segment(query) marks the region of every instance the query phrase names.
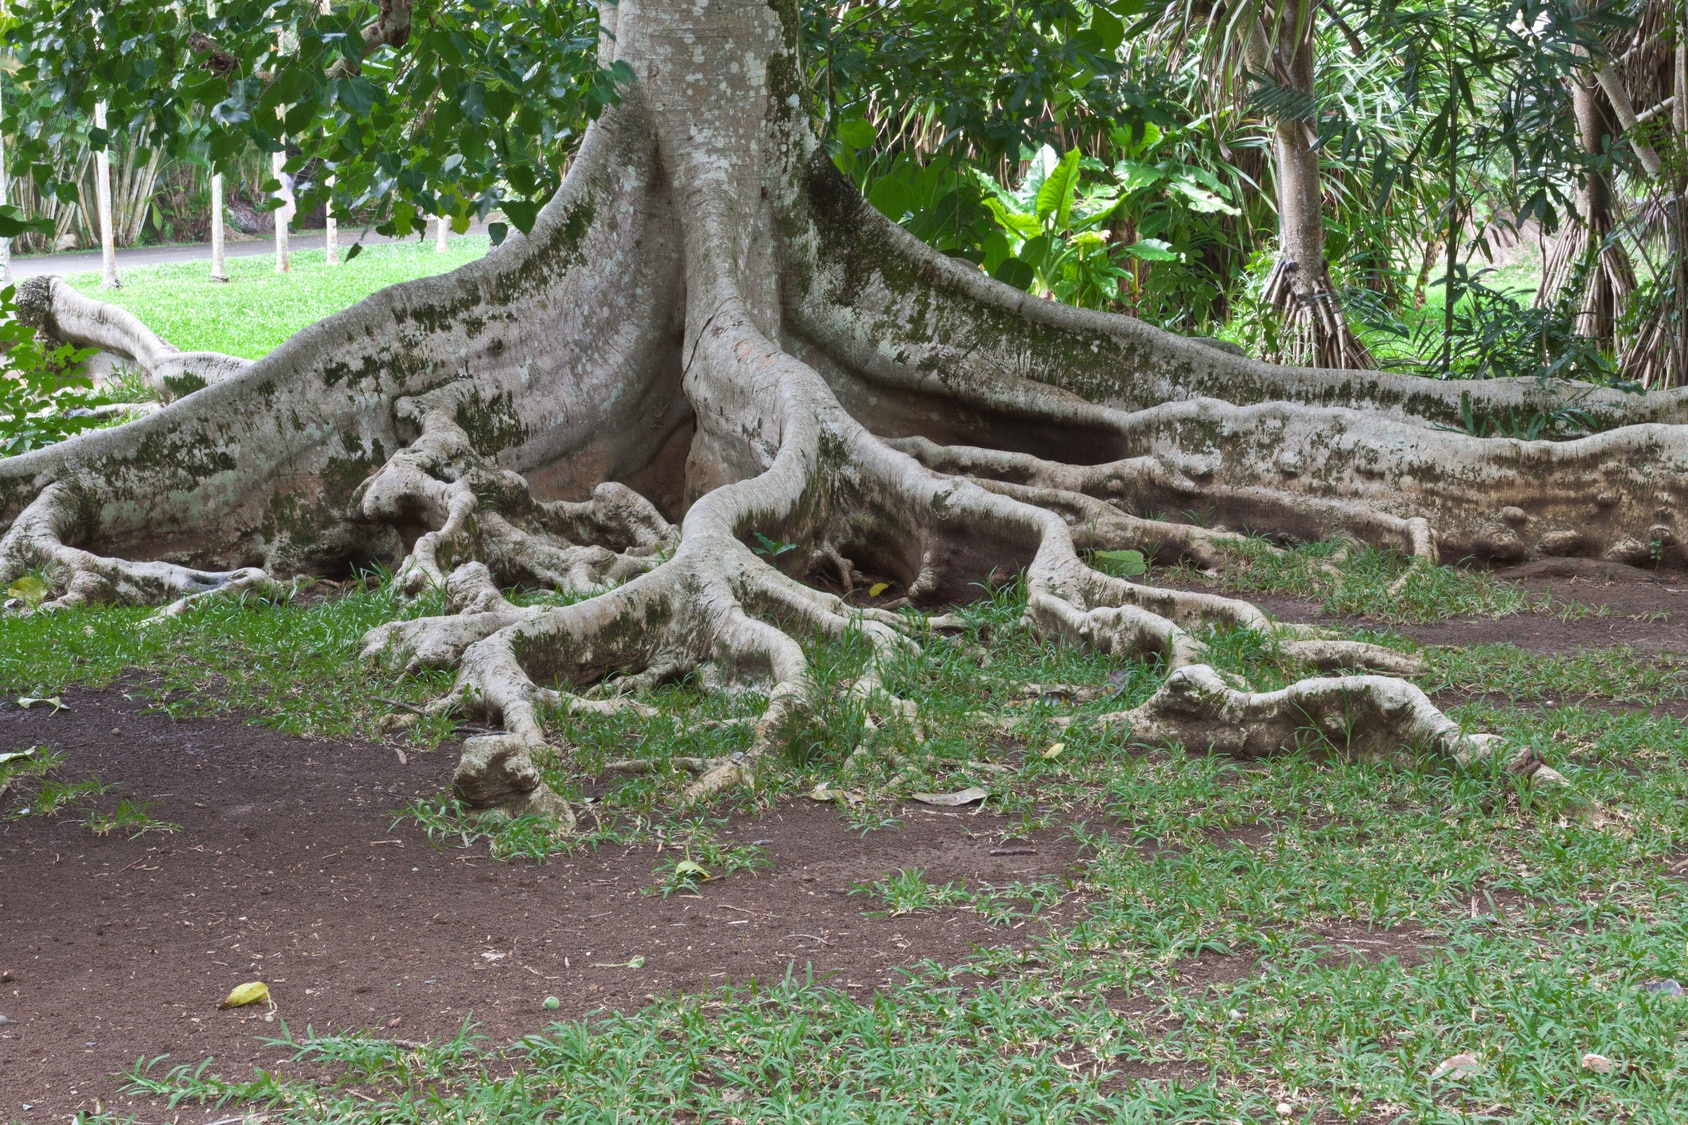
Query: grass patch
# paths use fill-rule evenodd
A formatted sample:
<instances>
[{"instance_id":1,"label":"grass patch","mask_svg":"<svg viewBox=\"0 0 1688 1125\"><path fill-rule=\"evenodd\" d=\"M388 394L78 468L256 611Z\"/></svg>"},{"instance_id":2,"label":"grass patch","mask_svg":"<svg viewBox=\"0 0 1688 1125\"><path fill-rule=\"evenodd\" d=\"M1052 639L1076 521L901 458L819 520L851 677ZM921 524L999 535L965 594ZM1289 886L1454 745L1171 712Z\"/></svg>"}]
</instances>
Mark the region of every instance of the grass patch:
<instances>
[{"instance_id":1,"label":"grass patch","mask_svg":"<svg viewBox=\"0 0 1688 1125\"><path fill-rule=\"evenodd\" d=\"M760 697L711 695L689 680L649 694L663 716L547 716L560 755L540 767L582 813L582 833L562 840L532 818L485 822L442 800L394 811L421 823L442 847L487 843L496 855L530 860L599 842L658 844L647 893L711 896L715 879L755 874L764 857L718 832L722 816L825 785L849 796L834 806L863 832L887 825L909 793L983 786L1003 834L1055 830L1077 842L1079 861L1066 881L1002 886L943 883L912 867L856 886L864 912L976 915L1008 930L1066 900L1085 904L1027 946L986 945L961 965L924 964L880 997L857 999L799 975L768 986L657 999L638 1011L552 1024L509 1044L462 1035L422 1046L366 1035L283 1034L271 1054L327 1067L218 1075L218 1064L139 1063L134 1085L179 1103L232 1103L302 1122L618 1120L944 1122L1676 1121L1688 1117L1688 1002L1645 991L1646 981L1688 975L1688 885L1673 866L1688 849L1688 727L1653 712L1599 707L1602 700L1646 704L1688 693L1681 663L1614 649L1546 656L1499 644L1433 653L1425 689L1468 694L1455 718L1539 749L1572 783L1568 794L1522 789L1494 762L1466 771L1438 761L1347 761L1313 736L1302 752L1255 762L1139 747L1069 718L1134 706L1155 690L1164 668L1040 641L1022 624L1023 592L1011 585L959 612L966 626L955 638L931 637L886 669L888 687L919 704L920 722L864 714L843 690L868 655L857 639L811 645L816 713L789 756L764 763L756 786L681 815L673 800L688 776L677 762L744 748ZM0 684L41 697L75 684L122 684L181 714L232 711L295 733L387 737L388 699L415 704L450 687L449 675L406 680L356 659L362 631L387 618L434 611L373 582L328 598L218 604L157 627L135 611L97 607L0 620ZM1249 559L1230 585L1290 589L1396 620L1541 608L1490 576L1445 569L1413 575L1397 556L1365 551L1340 561L1330 544ZM1234 631L1211 636L1214 664L1270 688L1299 675L1265 639ZM428 720L402 736L427 746L447 736L446 720ZM1466 1051L1479 1060L1470 1074L1434 1076L1440 1061ZM605 761L642 760L645 772L598 773ZM1581 1067L1585 1051L1615 1060L1610 1075Z\"/></svg>"},{"instance_id":2,"label":"grass patch","mask_svg":"<svg viewBox=\"0 0 1688 1125\"><path fill-rule=\"evenodd\" d=\"M122 272L122 289L101 291L99 273L83 273L66 279L76 289L132 311L153 331L183 350L216 351L249 359L259 359L298 331L352 305L380 289L396 283L451 270L484 256L490 243L485 235L466 235L449 240L447 253L436 253L432 242L416 240L367 245L355 260L328 267L323 250L304 250L290 254L290 274L275 273L273 255L227 258L228 284L207 281L208 260L130 267Z\"/></svg>"}]
</instances>

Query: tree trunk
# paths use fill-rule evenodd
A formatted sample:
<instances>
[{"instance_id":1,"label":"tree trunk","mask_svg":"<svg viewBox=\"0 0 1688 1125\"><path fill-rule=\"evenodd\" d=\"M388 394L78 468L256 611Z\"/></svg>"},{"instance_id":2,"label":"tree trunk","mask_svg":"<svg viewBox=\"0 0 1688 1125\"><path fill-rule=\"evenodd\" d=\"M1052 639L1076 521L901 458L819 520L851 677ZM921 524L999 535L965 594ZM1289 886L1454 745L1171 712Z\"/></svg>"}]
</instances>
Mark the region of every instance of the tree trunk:
<instances>
[{"instance_id":1,"label":"tree trunk","mask_svg":"<svg viewBox=\"0 0 1688 1125\"><path fill-rule=\"evenodd\" d=\"M1234 535L1132 514L1209 507L1227 525L1304 538L1348 536L1434 561L1437 551L1509 561L1551 553L1683 560L1674 539L1688 512L1688 394L1639 395L1502 380L1457 387L1400 375L1285 368L1247 360L1129 319L1032 299L922 245L865 203L822 152L804 117L795 5L745 0L627 0L604 8L605 48L637 73L622 102L589 129L560 189L531 230L452 273L394 286L304 331L258 362L174 351L134 320L49 278L25 285L24 315L50 333L126 352L180 398L153 416L0 462L0 583L39 567L58 607L96 600L163 603L175 614L230 591L273 592L286 577L386 562L404 590L444 589L448 614L383 624L365 639L370 658L457 669L458 684L443 705L473 708L505 729L467 745L457 784L465 799L569 814L541 785L527 755L546 745L548 717L618 704L575 694L613 675L635 690L700 668L704 684L755 683L769 700L748 753L699 765L689 798L749 778L759 756L793 736L810 706L803 637L861 635L878 654L851 692L873 711L908 713L880 682L880 660L920 641L918 618L852 606L834 591L888 581L917 608L969 598L981 579L1024 571L1031 629L1121 655L1155 654L1177 671L1145 707L1109 718L1122 736L1263 754L1291 745L1309 722L1356 750L1388 752L1410 745L1469 761L1491 750L1487 738L1463 733L1414 686L1379 675L1313 679L1274 694L1239 690L1205 666L1204 627L1247 628L1311 667L1411 668L1399 655L1277 626L1247 602L1128 583L1087 567L1081 549L1136 548L1221 566ZM1573 401L1610 432L1561 444L1468 437L1461 415L1546 410ZM573 605L516 606L499 592L517 584L576 592ZM747 546L757 532L798 546L770 560Z\"/></svg>"},{"instance_id":2,"label":"tree trunk","mask_svg":"<svg viewBox=\"0 0 1688 1125\"><path fill-rule=\"evenodd\" d=\"M337 235L337 221L333 209L332 191L336 183L336 178L330 175L326 182L329 189L329 197L325 203L325 264L332 266L340 264Z\"/></svg>"},{"instance_id":3,"label":"tree trunk","mask_svg":"<svg viewBox=\"0 0 1688 1125\"><path fill-rule=\"evenodd\" d=\"M1547 304L1568 286L1574 287L1576 305L1575 330L1582 335L1608 342L1615 340L1617 326L1625 304L1637 285L1632 265L1622 245L1610 239L1614 224L1612 185L1606 174L1593 166L1584 170L1577 197L1577 220L1557 238L1538 289L1537 304ZM1579 74L1571 82L1573 110L1581 152L1593 159L1604 152L1612 132L1593 77Z\"/></svg>"},{"instance_id":4,"label":"tree trunk","mask_svg":"<svg viewBox=\"0 0 1688 1125\"><path fill-rule=\"evenodd\" d=\"M211 198L210 202L211 216L211 263L209 279L214 282L227 282L229 278L226 272L223 181L221 173L213 172L210 185Z\"/></svg>"},{"instance_id":5,"label":"tree trunk","mask_svg":"<svg viewBox=\"0 0 1688 1125\"><path fill-rule=\"evenodd\" d=\"M1322 184L1319 153L1313 149L1308 122L1298 118L1280 119L1273 124L1276 189L1279 224L1279 255L1264 285L1263 298L1282 318L1278 346L1266 357L1271 360L1333 368L1364 369L1375 366L1370 354L1351 331L1331 278L1325 254ZM1297 47L1283 82L1311 100L1314 96L1314 45L1310 35ZM1297 6L1285 5L1286 20Z\"/></svg>"},{"instance_id":6,"label":"tree trunk","mask_svg":"<svg viewBox=\"0 0 1688 1125\"><path fill-rule=\"evenodd\" d=\"M284 169L286 157L284 151L272 154L272 174L278 183L276 197L281 200L281 205L273 212L275 239L275 270L279 273L290 273L289 238L289 224L294 211L293 198L289 180Z\"/></svg>"},{"instance_id":7,"label":"tree trunk","mask_svg":"<svg viewBox=\"0 0 1688 1125\"><path fill-rule=\"evenodd\" d=\"M102 288L119 288L120 284L116 263L109 153L110 139L108 135L105 146L95 152L97 218L102 251ZM95 127L102 130L106 129L106 109L104 101L95 105Z\"/></svg>"}]
</instances>

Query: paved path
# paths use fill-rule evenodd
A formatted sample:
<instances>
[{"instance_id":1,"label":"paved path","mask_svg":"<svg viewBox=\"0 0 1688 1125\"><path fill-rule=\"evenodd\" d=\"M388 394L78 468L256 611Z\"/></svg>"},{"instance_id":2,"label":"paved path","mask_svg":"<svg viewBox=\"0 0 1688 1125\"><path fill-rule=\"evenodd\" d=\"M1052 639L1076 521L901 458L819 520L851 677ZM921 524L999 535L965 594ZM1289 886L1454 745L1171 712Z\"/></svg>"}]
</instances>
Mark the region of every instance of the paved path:
<instances>
[{"instance_id":1,"label":"paved path","mask_svg":"<svg viewBox=\"0 0 1688 1125\"><path fill-rule=\"evenodd\" d=\"M98 271L102 268L101 251L94 250L12 258L11 271L14 279L50 274L65 276ZM128 268L178 262L205 261L209 270L210 244L197 244L117 249L118 273ZM225 256L231 258L274 254L273 235L252 240L226 243ZM396 241L388 236L344 229L338 235L342 255L357 240L369 245ZM290 251L321 250L325 244L325 237L322 231L294 232L290 236ZM474 222L468 233L485 234L483 223Z\"/></svg>"}]
</instances>

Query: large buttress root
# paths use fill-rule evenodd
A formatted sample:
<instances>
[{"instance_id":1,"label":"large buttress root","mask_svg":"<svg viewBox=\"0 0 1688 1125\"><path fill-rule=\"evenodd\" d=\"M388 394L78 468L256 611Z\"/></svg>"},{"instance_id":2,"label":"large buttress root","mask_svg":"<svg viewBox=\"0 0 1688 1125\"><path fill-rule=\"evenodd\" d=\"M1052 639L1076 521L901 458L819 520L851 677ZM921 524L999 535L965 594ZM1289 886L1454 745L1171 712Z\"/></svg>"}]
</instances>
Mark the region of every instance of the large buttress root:
<instances>
[{"instance_id":1,"label":"large buttress root","mask_svg":"<svg viewBox=\"0 0 1688 1125\"><path fill-rule=\"evenodd\" d=\"M1127 582L1086 566L1080 550L1132 546L1213 566L1244 528L1296 538L1343 534L1433 558L1438 545L1502 556L1673 544L1688 465L1688 395L1586 396L1591 416L1649 422L1562 444L1486 441L1435 427L1460 419L1457 392L1386 373L1297 371L1250 363L1129 321L1036 302L915 244L837 179L799 112L795 12L752 0L693 5L629 0L602 10L616 31L610 47L640 78L588 133L563 185L532 231L450 275L388 289L146 419L0 463L0 568L47 568L60 601L97 596L153 604L376 560L395 565L406 592L442 591L446 612L372 629L365 652L408 668L454 669L455 687L439 706L473 709L503 728L467 745L456 784L466 802L570 818L538 770L568 746L551 725L561 715L643 706L633 694L684 674L725 690L752 688L768 700L745 752L694 763L687 798L754 781L758 760L790 740L813 706L802 640L862 636L873 654L849 692L879 716L911 714L886 688L885 665L921 634L918 619L854 606L817 585L849 590L867 575L895 580L916 609L963 600L981 579L1024 571L1030 629L1127 658L1154 657L1170 670L1166 688L1125 721L1129 736L1253 754L1294 744L1305 728L1325 735L1344 698L1343 746L1383 751L1406 744L1469 761L1478 749L1407 684L1377 676L1314 679L1258 696L1207 665L1207 629L1255 630L1285 657L1322 670L1416 671L1411 657L1277 626L1248 602ZM1562 392L1495 382L1471 390L1480 412L1562 404ZM1230 533L1168 523L1154 512L1212 507ZM762 556L747 545L757 534L798 548Z\"/></svg>"},{"instance_id":2,"label":"large buttress root","mask_svg":"<svg viewBox=\"0 0 1688 1125\"><path fill-rule=\"evenodd\" d=\"M1575 384L1543 387L1532 379L1453 384L1386 373L1272 367L1164 334L1135 321L1033 300L929 249L880 216L818 161L809 175L815 265L789 277L785 308L799 349L854 415L883 437L927 442L904 447L949 471L1113 499L1135 514L1188 508L1211 510L1229 528L1309 538L1338 533L1421 554L1511 562L1542 556L1587 556L1682 565L1688 501L1688 389L1633 395ZM1513 424L1574 404L1606 430L1574 441L1528 441L1472 436L1465 425Z\"/></svg>"},{"instance_id":3,"label":"large buttress root","mask_svg":"<svg viewBox=\"0 0 1688 1125\"><path fill-rule=\"evenodd\" d=\"M134 363L164 402L214 383L234 377L251 365L248 360L213 352L183 352L153 332L133 314L117 306L85 297L56 276L37 276L19 282L16 297L20 320L41 332L47 340L98 349Z\"/></svg>"}]
</instances>

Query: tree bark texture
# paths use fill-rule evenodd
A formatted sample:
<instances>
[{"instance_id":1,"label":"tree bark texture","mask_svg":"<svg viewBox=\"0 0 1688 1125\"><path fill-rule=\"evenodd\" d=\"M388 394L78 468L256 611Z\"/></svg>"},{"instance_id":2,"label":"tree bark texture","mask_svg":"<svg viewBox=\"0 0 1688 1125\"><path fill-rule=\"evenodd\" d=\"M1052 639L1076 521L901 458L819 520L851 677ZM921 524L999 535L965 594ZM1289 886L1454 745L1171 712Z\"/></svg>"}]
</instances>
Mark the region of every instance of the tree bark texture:
<instances>
[{"instance_id":1,"label":"tree bark texture","mask_svg":"<svg viewBox=\"0 0 1688 1125\"><path fill-rule=\"evenodd\" d=\"M1085 565L1085 548L1137 548L1218 565L1235 534L1161 521L1147 513L1207 508L1225 525L1300 539L1344 536L1434 560L1579 555L1682 563L1677 537L1688 514L1688 391L1639 395L1502 380L1456 386L1383 372L1281 368L1234 356L1132 320L1035 299L927 248L866 204L820 150L804 116L794 7L751 0L631 0L603 10L606 48L637 73L622 103L595 124L535 227L453 273L397 285L305 330L259 361L176 351L133 318L48 278L25 283L24 314L51 334L129 354L175 401L148 417L0 463L0 581L43 572L58 607L99 600L157 604L176 614L234 590L263 594L288 578L385 561L406 590L444 589L448 614L381 625L365 639L370 658L458 671L448 705L475 709L503 727L466 747L458 790L468 799L567 814L531 767L556 714L640 704L580 695L612 675L633 691L697 669L706 683L755 683L769 700L751 752L698 765L688 797L744 781L810 710L803 638L863 635L877 655L852 690L868 708L907 714L880 681L880 660L919 642L934 623L917 615L853 607L838 595L871 577L896 583L916 609L965 600L982 578L1024 573L1031 629L1122 656L1158 655L1174 673L1153 701L1108 719L1122 737L1262 755L1341 719L1346 745L1369 752L1412 746L1469 761L1490 751L1490 739L1462 732L1409 683L1377 674L1314 678L1279 693L1251 693L1207 668L1201 633L1210 626L1255 630L1312 668L1411 671L1399 654L1277 626L1247 602L1126 582ZM1460 418L1553 409L1572 400L1606 431L1562 444L1470 437ZM581 594L568 606L517 606L502 592L523 585ZM772 559L751 549L755 534L798 545Z\"/></svg>"}]
</instances>

